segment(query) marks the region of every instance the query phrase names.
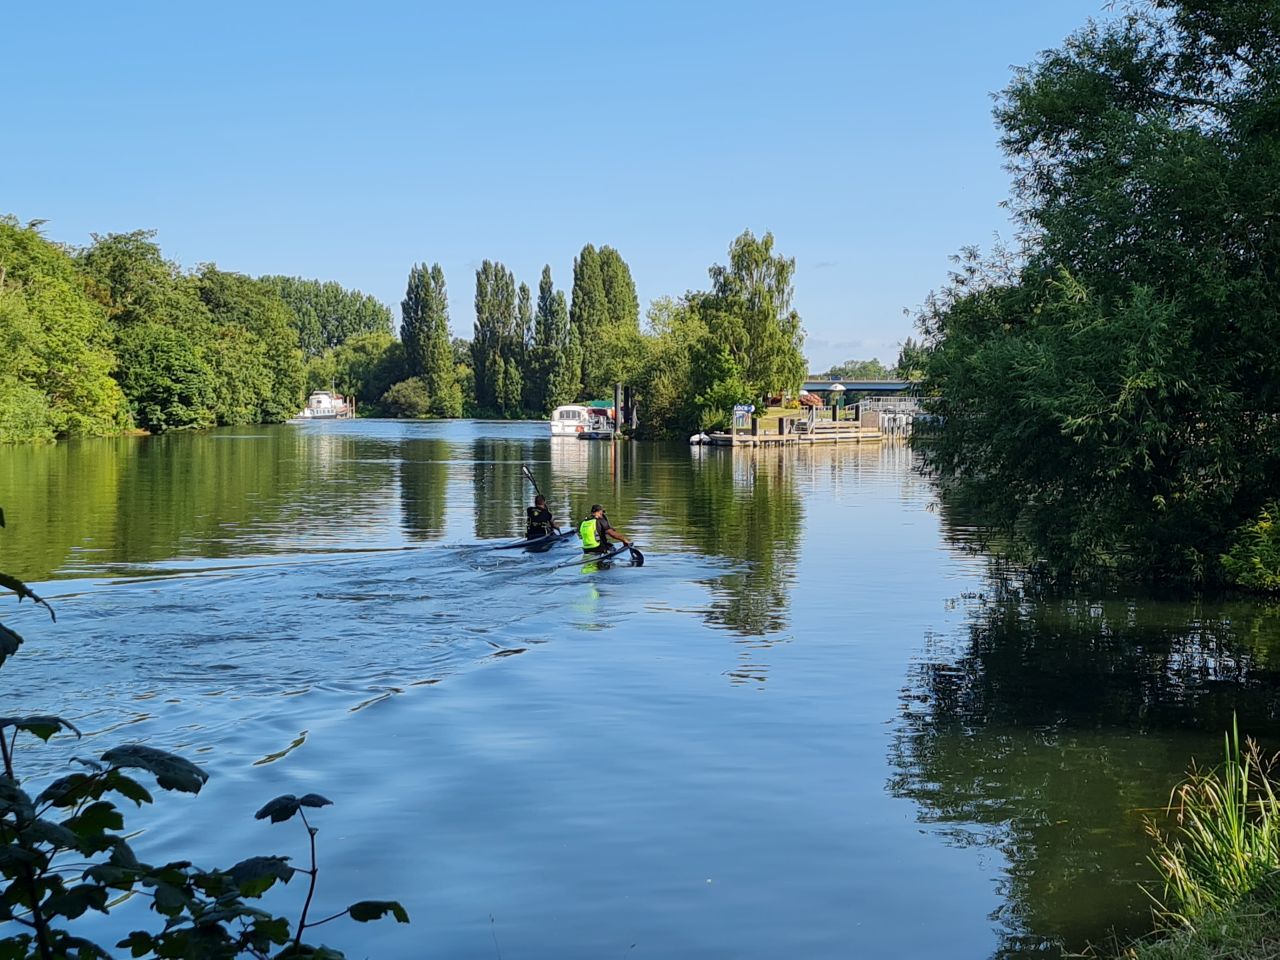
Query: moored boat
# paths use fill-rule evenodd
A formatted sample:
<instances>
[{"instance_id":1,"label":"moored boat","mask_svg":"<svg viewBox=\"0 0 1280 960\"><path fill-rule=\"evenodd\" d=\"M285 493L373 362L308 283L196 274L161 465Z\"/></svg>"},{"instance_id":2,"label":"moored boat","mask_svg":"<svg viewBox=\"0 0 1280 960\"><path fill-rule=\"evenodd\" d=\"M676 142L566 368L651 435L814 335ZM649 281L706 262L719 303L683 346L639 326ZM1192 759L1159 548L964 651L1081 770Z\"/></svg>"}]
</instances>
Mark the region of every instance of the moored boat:
<instances>
[{"instance_id":1,"label":"moored boat","mask_svg":"<svg viewBox=\"0 0 1280 960\"><path fill-rule=\"evenodd\" d=\"M297 420L336 419L354 416L354 409L341 395L328 391L315 391L309 395L306 407L292 419Z\"/></svg>"}]
</instances>

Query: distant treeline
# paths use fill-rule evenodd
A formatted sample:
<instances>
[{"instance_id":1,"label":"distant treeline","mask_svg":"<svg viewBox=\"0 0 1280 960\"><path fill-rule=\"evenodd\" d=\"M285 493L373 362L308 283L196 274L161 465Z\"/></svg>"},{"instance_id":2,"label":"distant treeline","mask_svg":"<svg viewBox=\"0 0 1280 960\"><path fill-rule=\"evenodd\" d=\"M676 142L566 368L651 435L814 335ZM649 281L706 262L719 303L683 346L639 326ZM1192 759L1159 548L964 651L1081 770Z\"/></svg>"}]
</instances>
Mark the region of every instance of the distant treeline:
<instances>
[{"instance_id":1,"label":"distant treeline","mask_svg":"<svg viewBox=\"0 0 1280 960\"><path fill-rule=\"evenodd\" d=\"M470 341L452 338L445 277L439 264L411 268L396 338L390 310L376 299L333 283L279 276L252 278L206 265L189 272L165 258L149 231L97 236L84 248L70 248L44 238L38 221L24 225L7 216L0 223L0 441L24 441L283 421L300 410L307 390L332 388L355 399L362 414L409 417L546 417L558 404L610 397L615 382L632 385L641 401L643 436L674 436L724 423L734 404L797 389L805 373L799 317L791 305L794 261L774 254L772 237L744 233L731 245L728 265L710 268L711 289L654 301L643 326L631 270L615 248L585 245L575 259L570 296L555 288L549 266L543 268L536 296L501 263L485 261L475 275L474 334Z\"/></svg>"}]
</instances>

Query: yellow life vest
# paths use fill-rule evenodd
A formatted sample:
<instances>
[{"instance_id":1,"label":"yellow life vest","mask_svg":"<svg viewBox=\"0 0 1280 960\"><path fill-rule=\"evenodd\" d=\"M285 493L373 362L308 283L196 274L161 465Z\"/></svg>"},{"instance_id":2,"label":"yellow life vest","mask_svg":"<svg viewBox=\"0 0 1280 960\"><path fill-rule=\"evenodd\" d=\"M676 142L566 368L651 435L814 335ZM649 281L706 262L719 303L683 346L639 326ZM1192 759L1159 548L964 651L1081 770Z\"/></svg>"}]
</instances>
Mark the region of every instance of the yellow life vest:
<instances>
[{"instance_id":1,"label":"yellow life vest","mask_svg":"<svg viewBox=\"0 0 1280 960\"><path fill-rule=\"evenodd\" d=\"M597 520L593 517L589 517L580 523L578 530L579 536L581 540L583 550L589 550L596 549L601 545L597 536Z\"/></svg>"}]
</instances>

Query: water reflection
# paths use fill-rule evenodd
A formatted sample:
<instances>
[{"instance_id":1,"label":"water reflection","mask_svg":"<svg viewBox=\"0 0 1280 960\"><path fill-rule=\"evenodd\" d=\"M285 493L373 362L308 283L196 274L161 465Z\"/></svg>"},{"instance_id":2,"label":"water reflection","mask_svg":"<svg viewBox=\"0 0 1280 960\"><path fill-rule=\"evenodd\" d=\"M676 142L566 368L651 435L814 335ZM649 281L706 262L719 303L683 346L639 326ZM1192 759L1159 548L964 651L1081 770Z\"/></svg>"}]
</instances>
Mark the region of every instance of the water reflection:
<instances>
[{"instance_id":1,"label":"water reflection","mask_svg":"<svg viewBox=\"0 0 1280 960\"><path fill-rule=\"evenodd\" d=\"M970 601L973 609L966 635L958 646L936 638L910 672L891 760L896 770L891 791L919 804L919 817L961 844L992 844L1007 858L997 919L1003 932L999 957L1038 955L1051 948L1080 949L1084 939L1103 940L1112 929L1126 937L1145 931L1145 903L1137 883L1151 879L1142 819L1159 810L1193 754L1214 761L1234 710L1245 730L1272 737L1280 732L1279 614L1249 605L1188 607L1154 601L1028 601L1014 594Z\"/></svg>"},{"instance_id":2,"label":"water reflection","mask_svg":"<svg viewBox=\"0 0 1280 960\"><path fill-rule=\"evenodd\" d=\"M409 539L416 541L438 540L444 535L447 509L450 449L445 441L435 438L412 438L399 443L400 470L399 475L399 499L404 528Z\"/></svg>"}]
</instances>

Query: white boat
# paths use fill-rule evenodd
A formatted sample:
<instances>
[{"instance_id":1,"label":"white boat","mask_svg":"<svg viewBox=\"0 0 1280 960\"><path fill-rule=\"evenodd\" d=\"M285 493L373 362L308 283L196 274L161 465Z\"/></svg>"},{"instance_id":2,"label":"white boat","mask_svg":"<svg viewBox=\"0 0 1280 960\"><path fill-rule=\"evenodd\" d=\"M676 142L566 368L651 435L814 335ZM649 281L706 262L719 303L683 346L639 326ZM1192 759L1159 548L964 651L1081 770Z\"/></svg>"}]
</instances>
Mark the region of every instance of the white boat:
<instances>
[{"instance_id":1,"label":"white boat","mask_svg":"<svg viewBox=\"0 0 1280 960\"><path fill-rule=\"evenodd\" d=\"M345 418L351 416L353 412L351 407L342 396L328 391L315 391L309 395L306 407L293 419L298 420L331 419Z\"/></svg>"},{"instance_id":2,"label":"white boat","mask_svg":"<svg viewBox=\"0 0 1280 960\"><path fill-rule=\"evenodd\" d=\"M550 423L552 437L565 436L575 437L579 434L585 432L591 408L579 405L564 405L556 408L552 411Z\"/></svg>"},{"instance_id":3,"label":"white boat","mask_svg":"<svg viewBox=\"0 0 1280 960\"><path fill-rule=\"evenodd\" d=\"M611 439L616 431L612 408L597 407L572 404L558 407L552 412L550 424L552 437L575 436L581 439Z\"/></svg>"}]
</instances>

